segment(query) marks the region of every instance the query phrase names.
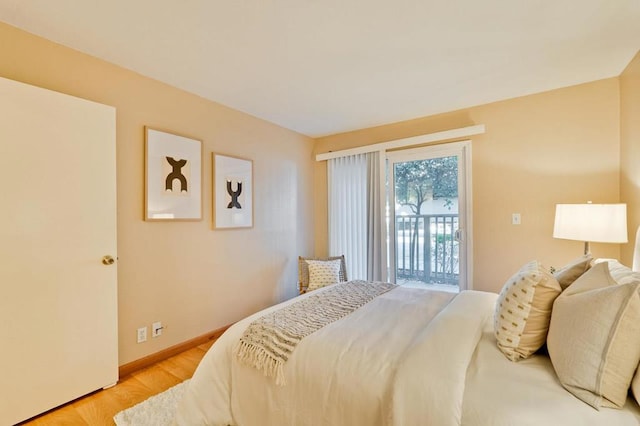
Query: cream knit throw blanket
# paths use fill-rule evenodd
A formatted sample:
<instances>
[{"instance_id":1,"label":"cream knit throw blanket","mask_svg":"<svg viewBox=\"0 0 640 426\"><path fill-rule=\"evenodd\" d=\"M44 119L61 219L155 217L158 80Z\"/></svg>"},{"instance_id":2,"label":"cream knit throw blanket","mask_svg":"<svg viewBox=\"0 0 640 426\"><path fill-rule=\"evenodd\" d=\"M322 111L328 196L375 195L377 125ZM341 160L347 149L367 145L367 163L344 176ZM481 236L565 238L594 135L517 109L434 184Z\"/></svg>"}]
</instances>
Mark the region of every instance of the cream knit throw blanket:
<instances>
[{"instance_id":1,"label":"cream knit throw blanket","mask_svg":"<svg viewBox=\"0 0 640 426\"><path fill-rule=\"evenodd\" d=\"M267 314L254 321L248 326L240 340L236 354L239 362L262 371L267 377L274 377L278 385L285 385L284 365L299 342L305 337L325 326L351 313L376 297L396 287L395 284L380 282L368 282L356 280L338 284L273 312Z\"/></svg>"}]
</instances>

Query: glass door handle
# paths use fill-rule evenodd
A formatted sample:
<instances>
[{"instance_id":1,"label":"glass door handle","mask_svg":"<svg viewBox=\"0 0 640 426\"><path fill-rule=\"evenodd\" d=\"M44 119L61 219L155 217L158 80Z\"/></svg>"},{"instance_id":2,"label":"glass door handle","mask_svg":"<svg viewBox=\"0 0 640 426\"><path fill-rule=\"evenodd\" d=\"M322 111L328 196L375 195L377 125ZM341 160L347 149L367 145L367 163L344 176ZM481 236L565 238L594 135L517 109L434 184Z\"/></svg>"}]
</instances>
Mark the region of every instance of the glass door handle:
<instances>
[{"instance_id":1,"label":"glass door handle","mask_svg":"<svg viewBox=\"0 0 640 426\"><path fill-rule=\"evenodd\" d=\"M463 232L461 229L457 229L454 234L454 237L455 241L460 242L462 242L463 238Z\"/></svg>"}]
</instances>

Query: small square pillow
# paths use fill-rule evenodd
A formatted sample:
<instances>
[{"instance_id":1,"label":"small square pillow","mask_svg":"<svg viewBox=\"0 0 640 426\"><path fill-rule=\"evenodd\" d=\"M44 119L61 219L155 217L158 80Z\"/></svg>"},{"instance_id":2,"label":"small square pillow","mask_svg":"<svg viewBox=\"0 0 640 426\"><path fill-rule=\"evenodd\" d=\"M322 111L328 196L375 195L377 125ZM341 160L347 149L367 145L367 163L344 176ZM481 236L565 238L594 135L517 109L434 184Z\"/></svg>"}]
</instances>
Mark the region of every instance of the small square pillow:
<instances>
[{"instance_id":1,"label":"small square pillow","mask_svg":"<svg viewBox=\"0 0 640 426\"><path fill-rule=\"evenodd\" d=\"M557 280L537 261L532 261L525 265L505 283L496 303L494 318L494 331L499 349L512 361L517 361L529 357L545 343L554 300L562 292Z\"/></svg>"},{"instance_id":2,"label":"small square pillow","mask_svg":"<svg viewBox=\"0 0 640 426\"><path fill-rule=\"evenodd\" d=\"M578 279L555 300L547 341L548 352L553 366L562 385L578 398L597 409L604 407L621 408L625 403L632 379L640 361L640 282L631 282L627 284L618 284L610 275L607 261L595 265Z\"/></svg>"},{"instance_id":3,"label":"small square pillow","mask_svg":"<svg viewBox=\"0 0 640 426\"><path fill-rule=\"evenodd\" d=\"M590 264L592 259L591 255L587 254L575 259L553 274L558 281L563 291L590 268Z\"/></svg>"},{"instance_id":4,"label":"small square pillow","mask_svg":"<svg viewBox=\"0 0 640 426\"><path fill-rule=\"evenodd\" d=\"M322 287L340 282L340 278L341 260L337 259L335 260L306 260L309 271L309 284L308 289L311 290L317 289Z\"/></svg>"}]
</instances>

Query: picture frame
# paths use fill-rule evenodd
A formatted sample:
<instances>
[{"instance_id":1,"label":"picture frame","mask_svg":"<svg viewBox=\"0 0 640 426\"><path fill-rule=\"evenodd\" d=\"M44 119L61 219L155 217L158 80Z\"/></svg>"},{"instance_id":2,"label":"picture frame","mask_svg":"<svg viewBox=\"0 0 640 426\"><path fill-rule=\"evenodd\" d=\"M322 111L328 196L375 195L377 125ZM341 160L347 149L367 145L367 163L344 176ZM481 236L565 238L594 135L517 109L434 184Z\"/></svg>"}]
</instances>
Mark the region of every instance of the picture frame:
<instances>
[{"instance_id":1,"label":"picture frame","mask_svg":"<svg viewBox=\"0 0 640 426\"><path fill-rule=\"evenodd\" d=\"M253 228L253 164L252 160L245 159L216 153L212 153L213 207L213 229Z\"/></svg>"},{"instance_id":2,"label":"picture frame","mask_svg":"<svg viewBox=\"0 0 640 426\"><path fill-rule=\"evenodd\" d=\"M202 141L185 136L167 132L145 126L145 201L144 220L149 221L197 221L202 220Z\"/></svg>"}]
</instances>

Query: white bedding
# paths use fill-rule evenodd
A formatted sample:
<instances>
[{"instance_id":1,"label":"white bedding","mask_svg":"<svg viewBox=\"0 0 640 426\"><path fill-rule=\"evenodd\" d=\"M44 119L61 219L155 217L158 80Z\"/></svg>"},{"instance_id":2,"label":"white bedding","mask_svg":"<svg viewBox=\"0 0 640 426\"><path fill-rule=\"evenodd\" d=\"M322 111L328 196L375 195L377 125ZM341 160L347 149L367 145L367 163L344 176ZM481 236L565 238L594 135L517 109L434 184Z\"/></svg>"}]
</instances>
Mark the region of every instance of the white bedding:
<instances>
[{"instance_id":1,"label":"white bedding","mask_svg":"<svg viewBox=\"0 0 640 426\"><path fill-rule=\"evenodd\" d=\"M463 425L522 426L559 425L566 426L598 425L613 426L640 426L640 408L632 397L628 397L623 410L603 408L599 411L578 399L562 387L554 371L548 355L536 355L516 363L510 361L498 350L493 333L492 323L486 323L482 337L467 371L463 417Z\"/></svg>"},{"instance_id":2,"label":"white bedding","mask_svg":"<svg viewBox=\"0 0 640 426\"><path fill-rule=\"evenodd\" d=\"M274 381L253 368L239 365L234 353L238 340L249 323L258 316L289 303L295 303L295 299L265 310L234 325L214 344L197 369L178 408L176 423L180 425L346 425L353 426L398 425L524 425L528 424L599 425L640 425L640 409L630 399L623 410L605 410L598 412L564 390L556 379L548 358L540 355L519 363L511 363L497 350L490 326L497 294L468 291L455 296L447 293L399 287L375 299L352 314L319 330L302 341L285 366L286 386L277 386Z\"/></svg>"}]
</instances>

